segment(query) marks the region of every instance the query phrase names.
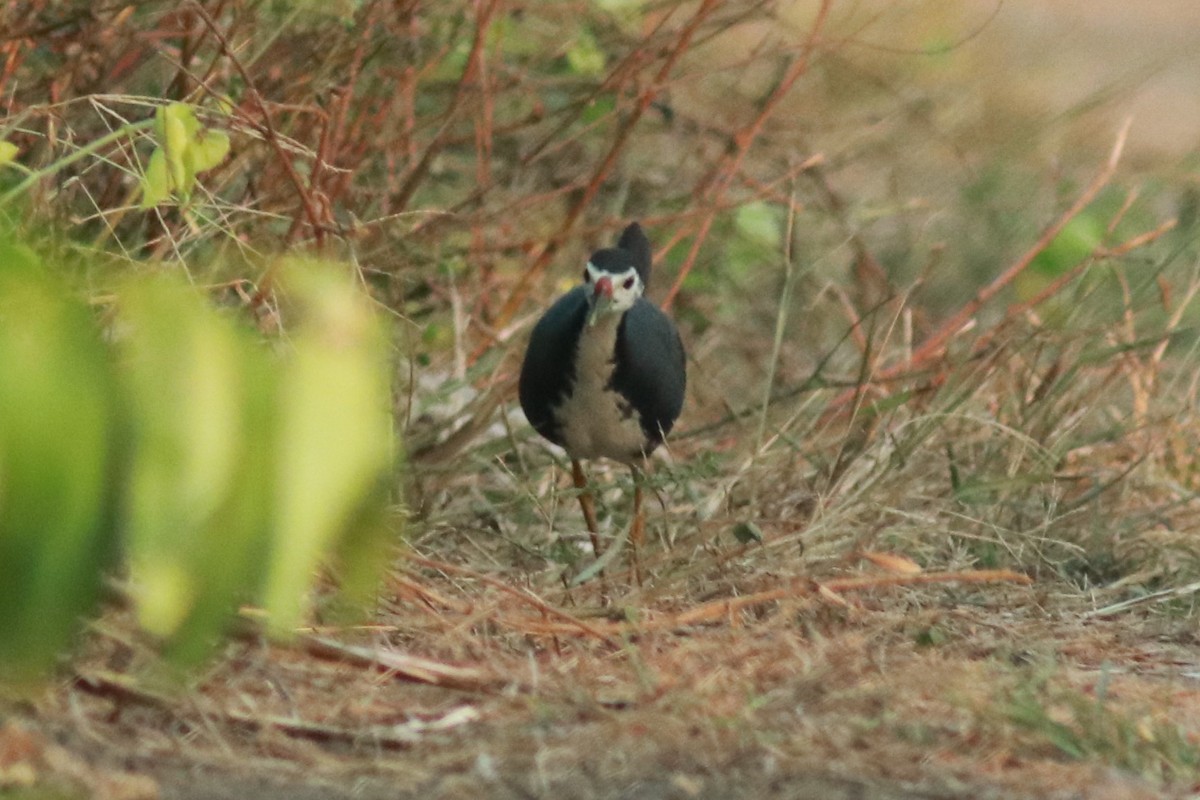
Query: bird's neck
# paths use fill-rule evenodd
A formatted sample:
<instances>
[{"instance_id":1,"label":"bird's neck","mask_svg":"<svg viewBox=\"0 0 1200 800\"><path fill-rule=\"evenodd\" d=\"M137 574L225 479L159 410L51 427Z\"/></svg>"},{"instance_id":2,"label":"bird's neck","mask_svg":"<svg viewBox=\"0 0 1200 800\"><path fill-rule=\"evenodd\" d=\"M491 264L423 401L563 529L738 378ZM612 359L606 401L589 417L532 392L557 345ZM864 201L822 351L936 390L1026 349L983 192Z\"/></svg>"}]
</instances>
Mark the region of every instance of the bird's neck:
<instances>
[{"instance_id":1,"label":"bird's neck","mask_svg":"<svg viewBox=\"0 0 1200 800\"><path fill-rule=\"evenodd\" d=\"M602 384L606 383L611 371L615 353L617 336L623 314L612 313L602 315L591 325L585 324L579 338L576 356L576 369L577 379L586 382L596 381Z\"/></svg>"}]
</instances>

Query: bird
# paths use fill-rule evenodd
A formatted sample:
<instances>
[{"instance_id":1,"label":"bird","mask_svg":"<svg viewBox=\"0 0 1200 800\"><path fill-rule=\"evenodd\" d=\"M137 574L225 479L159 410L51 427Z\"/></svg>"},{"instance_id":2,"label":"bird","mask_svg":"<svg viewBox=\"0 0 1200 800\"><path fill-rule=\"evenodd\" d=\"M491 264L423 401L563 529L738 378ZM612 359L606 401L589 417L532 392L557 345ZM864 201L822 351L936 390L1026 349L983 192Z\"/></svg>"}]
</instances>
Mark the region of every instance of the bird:
<instances>
[{"instance_id":1,"label":"bird","mask_svg":"<svg viewBox=\"0 0 1200 800\"><path fill-rule=\"evenodd\" d=\"M652 264L652 246L638 221L624 228L615 246L594 251L584 267L582 282L555 301L533 326L519 376L519 401L534 431L565 450L572 462L572 476L596 557L602 556L595 510L580 460L606 458L628 465L633 473L634 505L629 537L634 579L641 582L637 551L644 534L641 470L652 452L663 443L682 411L686 392L686 357L680 334L670 317L645 297Z\"/></svg>"}]
</instances>

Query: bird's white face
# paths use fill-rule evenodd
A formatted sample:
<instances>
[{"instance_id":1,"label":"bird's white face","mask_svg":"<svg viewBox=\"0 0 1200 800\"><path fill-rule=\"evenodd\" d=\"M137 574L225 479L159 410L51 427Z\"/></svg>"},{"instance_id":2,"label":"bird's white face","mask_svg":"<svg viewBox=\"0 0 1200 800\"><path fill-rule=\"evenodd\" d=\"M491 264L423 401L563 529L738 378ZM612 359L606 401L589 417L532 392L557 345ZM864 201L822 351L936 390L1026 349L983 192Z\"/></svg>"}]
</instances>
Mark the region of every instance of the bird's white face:
<instances>
[{"instance_id":1,"label":"bird's white face","mask_svg":"<svg viewBox=\"0 0 1200 800\"><path fill-rule=\"evenodd\" d=\"M609 314L620 315L629 309L643 293L644 289L641 279L633 265L619 274L600 269L589 262L586 266L584 274L585 285L589 287L590 292L588 296L589 305L588 326L594 325L601 316Z\"/></svg>"}]
</instances>

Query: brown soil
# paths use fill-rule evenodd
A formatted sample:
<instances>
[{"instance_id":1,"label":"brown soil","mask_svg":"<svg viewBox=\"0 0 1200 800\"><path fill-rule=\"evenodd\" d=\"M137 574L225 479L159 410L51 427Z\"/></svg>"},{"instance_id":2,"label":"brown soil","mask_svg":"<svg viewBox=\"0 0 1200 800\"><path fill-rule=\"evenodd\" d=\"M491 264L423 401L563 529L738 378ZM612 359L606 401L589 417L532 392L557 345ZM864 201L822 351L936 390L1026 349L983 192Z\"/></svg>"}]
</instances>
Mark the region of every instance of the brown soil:
<instances>
[{"instance_id":1,"label":"brown soil","mask_svg":"<svg viewBox=\"0 0 1200 800\"><path fill-rule=\"evenodd\" d=\"M1071 759L1045 736L1013 729L1007 716L1022 687L1043 679L1088 699L1103 695L1116 712L1144 727L1163 721L1194 727L1199 658L1191 625L1122 614L1112 619L1084 619L1080 605L1057 602L1055 586L949 586L877 590L836 598L799 597L769 604L744 617L600 642L585 634L539 637L496 631L487 635L448 632L398 647L396 630L340 634L339 641L376 642L379 664L332 659L302 645L284 648L238 640L198 686L181 694L155 692L151 678L129 682L116 668L136 669L141 647L113 636L98 636L73 678L37 702L37 714L0 734L0 755L20 736L32 736L30 764L102 798L164 798L529 798L883 798L1164 797L1170 794L1097 758ZM436 687L404 675L387 658L401 650L432 658L430 681L455 683L463 688ZM474 596L478 614L506 624L525 618L506 596L489 591ZM104 624L110 632L124 627L116 614ZM437 675L436 663L466 670Z\"/></svg>"}]
</instances>

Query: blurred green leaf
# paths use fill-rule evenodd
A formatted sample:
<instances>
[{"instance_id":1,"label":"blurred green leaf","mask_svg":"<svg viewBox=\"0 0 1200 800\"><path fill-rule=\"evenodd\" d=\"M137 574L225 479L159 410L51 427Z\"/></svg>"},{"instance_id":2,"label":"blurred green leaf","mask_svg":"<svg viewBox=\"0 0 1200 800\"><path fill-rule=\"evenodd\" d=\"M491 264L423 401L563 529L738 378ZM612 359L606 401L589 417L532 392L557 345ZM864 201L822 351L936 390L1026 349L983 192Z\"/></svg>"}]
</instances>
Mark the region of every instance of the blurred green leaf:
<instances>
[{"instance_id":1,"label":"blurred green leaf","mask_svg":"<svg viewBox=\"0 0 1200 800\"><path fill-rule=\"evenodd\" d=\"M607 93L598 96L591 102L587 106L581 115L581 121L587 124L606 117L614 111L616 106L616 99L614 94Z\"/></svg>"},{"instance_id":2,"label":"blurred green leaf","mask_svg":"<svg viewBox=\"0 0 1200 800\"><path fill-rule=\"evenodd\" d=\"M20 149L16 145L0 139L0 166L4 166L14 161Z\"/></svg>"},{"instance_id":3,"label":"blurred green leaf","mask_svg":"<svg viewBox=\"0 0 1200 800\"><path fill-rule=\"evenodd\" d=\"M737 541L743 544L758 543L762 543L764 539L761 529L757 524L751 521L743 521L736 524L732 530L732 534Z\"/></svg>"},{"instance_id":4,"label":"blurred green leaf","mask_svg":"<svg viewBox=\"0 0 1200 800\"><path fill-rule=\"evenodd\" d=\"M111 565L116 554L115 501L120 470L116 455L120 432L113 385L106 354L87 309L63 287L48 277L38 257L24 245L0 240L0 666L7 682L26 683L51 667L96 601L104 569Z\"/></svg>"},{"instance_id":5,"label":"blurred green leaf","mask_svg":"<svg viewBox=\"0 0 1200 800\"><path fill-rule=\"evenodd\" d=\"M292 630L305 616L306 606L299 602L325 552L340 547L356 523L377 518L384 478L389 474L393 460L389 383L385 366L386 341L379 321L352 278L301 260L292 260L280 271L287 276L287 290L297 306L298 325L291 332L293 349L282 369L280 390L278 471L275 497L278 511L274 544L263 596L273 630L279 634ZM381 526L373 526L377 536L386 533ZM359 542L358 551L372 549Z\"/></svg>"},{"instance_id":6,"label":"blurred green leaf","mask_svg":"<svg viewBox=\"0 0 1200 800\"><path fill-rule=\"evenodd\" d=\"M469 41L461 39L450 44L446 54L437 62L433 75L440 80L458 80L465 70L470 56L471 49Z\"/></svg>"},{"instance_id":7,"label":"blurred green leaf","mask_svg":"<svg viewBox=\"0 0 1200 800\"><path fill-rule=\"evenodd\" d=\"M1057 277L1066 273L1094 251L1103 241L1105 230L1103 223L1095 216L1085 212L1070 220L1044 250L1036 256L1030 266L1030 270L1051 277Z\"/></svg>"},{"instance_id":8,"label":"blurred green leaf","mask_svg":"<svg viewBox=\"0 0 1200 800\"><path fill-rule=\"evenodd\" d=\"M762 201L753 201L738 207L735 211L725 239L725 262L727 269L722 277L726 280L736 280L759 266L765 261L778 262L782 255L784 213L782 208Z\"/></svg>"},{"instance_id":9,"label":"blurred green leaf","mask_svg":"<svg viewBox=\"0 0 1200 800\"><path fill-rule=\"evenodd\" d=\"M293 260L283 266L284 283L295 306L287 351L272 352L254 335L225 318L182 281L140 281L121 296L123 371L130 399L134 449L128 520L133 584L142 626L163 639L176 663L191 664L205 656L239 604L262 596L275 632L289 633L307 617L309 591L325 558L336 554L344 596L360 601L370 596L392 538L387 512L393 460L389 385L382 328L358 285L332 266Z\"/></svg>"},{"instance_id":10,"label":"blurred green leaf","mask_svg":"<svg viewBox=\"0 0 1200 800\"><path fill-rule=\"evenodd\" d=\"M1105 234L1104 224L1096 216L1085 212L1069 221L1063 229L1014 281L1013 288L1016 295L1021 301L1029 301L1043 293L1058 278L1072 270L1100 246ZM1047 299L1038 308L1044 322L1055 326L1063 324L1069 318L1071 307L1065 298L1055 296Z\"/></svg>"},{"instance_id":11,"label":"blurred green leaf","mask_svg":"<svg viewBox=\"0 0 1200 800\"><path fill-rule=\"evenodd\" d=\"M915 644L920 647L937 647L947 642L949 638L948 634L946 630L936 625L920 628L914 637Z\"/></svg>"},{"instance_id":12,"label":"blurred green leaf","mask_svg":"<svg viewBox=\"0 0 1200 800\"><path fill-rule=\"evenodd\" d=\"M293 303L288 349L274 349L257 333L217 309L181 277L159 276L131 281L117 292L114 364L88 308L52 279L34 250L0 241L0 662L5 682L30 682L47 671L96 602L101 578L115 563L117 536L124 534L138 619L176 665L191 666L209 654L240 604L264 596L275 632L289 632L307 616L310 591L322 563L336 568L344 597L357 604L370 599L394 539L389 507L395 461L385 334L362 289L343 269L297 261L285 264L283 282Z\"/></svg>"},{"instance_id":13,"label":"blurred green leaf","mask_svg":"<svg viewBox=\"0 0 1200 800\"><path fill-rule=\"evenodd\" d=\"M735 213L735 228L740 236L769 250L776 251L781 247L783 231L783 210L777 206L761 201L754 201L738 207Z\"/></svg>"},{"instance_id":14,"label":"blurred green leaf","mask_svg":"<svg viewBox=\"0 0 1200 800\"><path fill-rule=\"evenodd\" d=\"M132 419L133 464L130 479L127 526L134 587L141 624L154 635L171 637L193 611L204 582L204 566L210 549L226 547L226 541L245 532L212 530L212 523L232 493L244 436L241 408L245 393L239 344L232 325L215 314L190 288L180 282L159 279L132 284L121 295L120 318L127 331L121 342L123 376Z\"/></svg>"},{"instance_id":15,"label":"blurred green leaf","mask_svg":"<svg viewBox=\"0 0 1200 800\"><path fill-rule=\"evenodd\" d=\"M645 4L646 0L592 0L593 4L602 9L611 13L621 13L640 9Z\"/></svg>"},{"instance_id":16,"label":"blurred green leaf","mask_svg":"<svg viewBox=\"0 0 1200 800\"><path fill-rule=\"evenodd\" d=\"M577 75L589 77L595 77L603 74L606 66L607 56L598 44L594 36L588 30L580 30L566 53L567 62L571 72Z\"/></svg>"},{"instance_id":17,"label":"blurred green leaf","mask_svg":"<svg viewBox=\"0 0 1200 800\"><path fill-rule=\"evenodd\" d=\"M508 13L496 17L488 28L486 38L486 52L502 54L506 59L514 59L526 63L544 53L544 42L537 36L532 34L519 14Z\"/></svg>"}]
</instances>

